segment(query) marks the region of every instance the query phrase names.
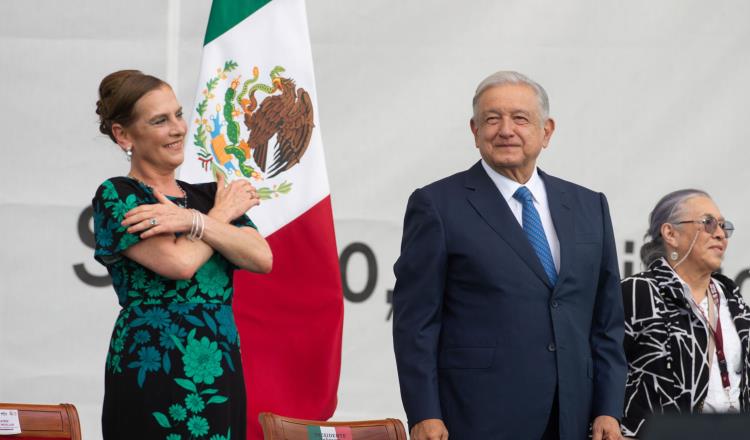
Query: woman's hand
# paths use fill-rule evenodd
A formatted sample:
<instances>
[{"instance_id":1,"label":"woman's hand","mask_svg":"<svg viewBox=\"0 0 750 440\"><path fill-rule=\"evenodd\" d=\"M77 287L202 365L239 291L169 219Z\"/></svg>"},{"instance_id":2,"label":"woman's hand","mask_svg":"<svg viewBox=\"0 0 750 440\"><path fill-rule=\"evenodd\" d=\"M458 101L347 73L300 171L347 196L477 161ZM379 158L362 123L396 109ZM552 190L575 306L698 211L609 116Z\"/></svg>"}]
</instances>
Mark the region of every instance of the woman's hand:
<instances>
[{"instance_id":1,"label":"woman's hand","mask_svg":"<svg viewBox=\"0 0 750 440\"><path fill-rule=\"evenodd\" d=\"M260 199L258 196L256 188L247 181L242 179L236 180L226 185L223 173L217 173L217 189L215 197L214 206L210 211L210 215L219 220L228 223L244 214L251 208L260 204Z\"/></svg>"},{"instance_id":2,"label":"woman's hand","mask_svg":"<svg viewBox=\"0 0 750 440\"><path fill-rule=\"evenodd\" d=\"M153 194L159 203L153 204L141 205L127 212L124 219L121 224L127 228L127 232L132 234L141 233L139 238L144 239L160 234L189 232L192 226L193 217L193 213L189 210L179 207L157 190L153 188Z\"/></svg>"}]
</instances>

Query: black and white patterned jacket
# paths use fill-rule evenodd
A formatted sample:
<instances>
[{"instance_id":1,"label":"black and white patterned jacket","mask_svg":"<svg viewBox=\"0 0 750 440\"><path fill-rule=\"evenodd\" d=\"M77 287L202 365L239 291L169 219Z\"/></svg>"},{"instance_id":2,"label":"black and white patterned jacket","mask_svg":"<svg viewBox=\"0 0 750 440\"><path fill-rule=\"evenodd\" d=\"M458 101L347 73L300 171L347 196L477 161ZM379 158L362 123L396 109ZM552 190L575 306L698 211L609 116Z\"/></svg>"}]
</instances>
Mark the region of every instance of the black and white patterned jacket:
<instances>
[{"instance_id":1,"label":"black and white patterned jacket","mask_svg":"<svg viewBox=\"0 0 750 440\"><path fill-rule=\"evenodd\" d=\"M622 423L623 434L627 436L637 436L647 416L652 413L677 412L699 412L707 395L709 376L706 353L708 344L708 334L706 326L693 312L683 293L682 284L665 260L659 259L652 263L646 271L622 280L623 299L625 314L625 333L624 346L628 362L628 373L626 387L625 411ZM750 412L750 392L748 388L750 381L750 308L741 297L738 286L730 279L720 274L713 274L712 278L722 285L729 309L742 344L742 364L740 403L742 412Z\"/></svg>"}]
</instances>

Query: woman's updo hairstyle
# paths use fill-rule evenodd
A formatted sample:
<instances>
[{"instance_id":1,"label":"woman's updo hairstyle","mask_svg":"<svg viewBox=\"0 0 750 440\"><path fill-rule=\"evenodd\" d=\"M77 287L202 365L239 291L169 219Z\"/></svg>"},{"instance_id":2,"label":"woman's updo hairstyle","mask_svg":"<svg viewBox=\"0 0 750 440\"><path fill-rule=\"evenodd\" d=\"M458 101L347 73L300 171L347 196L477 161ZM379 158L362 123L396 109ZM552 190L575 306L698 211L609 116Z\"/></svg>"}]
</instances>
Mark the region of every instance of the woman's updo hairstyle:
<instances>
[{"instance_id":1,"label":"woman's updo hairstyle","mask_svg":"<svg viewBox=\"0 0 750 440\"><path fill-rule=\"evenodd\" d=\"M145 94L168 84L153 76L144 74L138 70L122 70L107 75L101 82L99 88L99 99L96 104L96 112L99 117L99 129L101 133L108 135L112 141L117 142L111 129L114 122L126 127L133 121L135 104Z\"/></svg>"},{"instance_id":2,"label":"woman's updo hairstyle","mask_svg":"<svg viewBox=\"0 0 750 440\"><path fill-rule=\"evenodd\" d=\"M645 266L649 266L653 261L666 256L665 246L663 238L661 235L661 226L666 223L675 223L683 219L680 218L683 213L684 203L689 199L696 197L701 197L712 198L704 191L696 189L684 189L669 193L660 199L650 214L649 219L649 227L644 237L645 241L640 250L640 256L642 261Z\"/></svg>"}]
</instances>

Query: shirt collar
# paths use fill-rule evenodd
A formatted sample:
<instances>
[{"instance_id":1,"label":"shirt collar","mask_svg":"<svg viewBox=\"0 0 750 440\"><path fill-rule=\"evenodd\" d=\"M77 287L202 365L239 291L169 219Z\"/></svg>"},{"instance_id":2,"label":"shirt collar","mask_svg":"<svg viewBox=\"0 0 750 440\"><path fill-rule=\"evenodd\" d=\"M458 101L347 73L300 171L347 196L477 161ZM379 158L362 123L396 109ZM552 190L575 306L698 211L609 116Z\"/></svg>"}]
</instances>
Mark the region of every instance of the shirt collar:
<instances>
[{"instance_id":1,"label":"shirt collar","mask_svg":"<svg viewBox=\"0 0 750 440\"><path fill-rule=\"evenodd\" d=\"M692 296L691 291L689 287L668 263L665 257L661 257L652 262L649 266L649 270L653 271L655 280L660 287L660 291L669 293L682 292L682 299L689 303ZM722 283L715 279L712 274L710 282L717 288L720 293L725 293ZM675 299L679 297L674 296Z\"/></svg>"},{"instance_id":2,"label":"shirt collar","mask_svg":"<svg viewBox=\"0 0 750 440\"><path fill-rule=\"evenodd\" d=\"M538 168L535 166L530 179L524 184L515 181L497 172L482 159L481 162L483 168L500 192L504 199L508 202L512 199L514 194L519 187L524 186L530 191L535 201L539 204L540 198L544 191L544 184L538 172Z\"/></svg>"}]
</instances>

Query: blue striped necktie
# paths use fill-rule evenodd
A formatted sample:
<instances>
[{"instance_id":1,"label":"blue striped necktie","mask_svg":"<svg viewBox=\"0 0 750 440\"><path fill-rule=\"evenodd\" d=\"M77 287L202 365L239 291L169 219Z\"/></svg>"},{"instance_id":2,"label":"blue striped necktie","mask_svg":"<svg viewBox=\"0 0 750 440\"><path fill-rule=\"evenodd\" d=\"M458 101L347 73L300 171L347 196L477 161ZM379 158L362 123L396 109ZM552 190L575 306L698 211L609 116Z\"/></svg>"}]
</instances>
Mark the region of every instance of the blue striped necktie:
<instances>
[{"instance_id":1,"label":"blue striped necktie","mask_svg":"<svg viewBox=\"0 0 750 440\"><path fill-rule=\"evenodd\" d=\"M555 285L558 277L551 252L539 214L533 203L533 197L530 191L524 186L520 186L513 195L514 198L522 203L522 225L528 239L539 259L552 285Z\"/></svg>"}]
</instances>

